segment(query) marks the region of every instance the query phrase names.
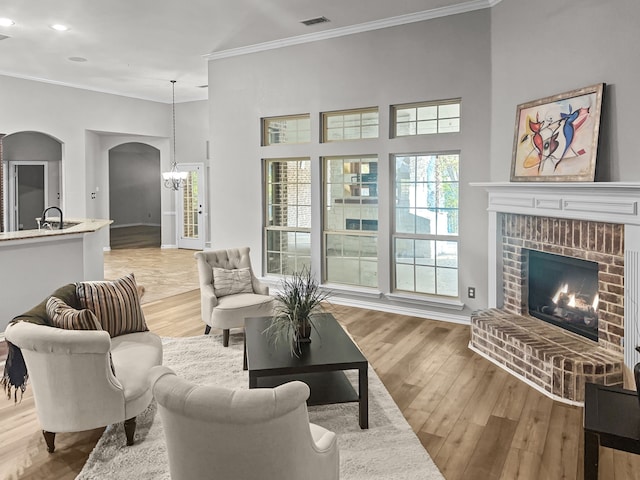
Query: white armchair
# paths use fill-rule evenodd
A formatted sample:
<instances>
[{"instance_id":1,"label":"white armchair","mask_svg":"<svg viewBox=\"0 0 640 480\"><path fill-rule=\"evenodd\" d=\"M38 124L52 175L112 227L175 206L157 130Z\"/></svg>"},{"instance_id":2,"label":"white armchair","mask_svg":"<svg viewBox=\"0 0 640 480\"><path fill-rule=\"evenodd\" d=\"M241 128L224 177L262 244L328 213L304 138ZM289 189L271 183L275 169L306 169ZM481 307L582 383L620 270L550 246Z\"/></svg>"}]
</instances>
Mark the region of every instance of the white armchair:
<instances>
[{"instance_id":1,"label":"white armchair","mask_svg":"<svg viewBox=\"0 0 640 480\"><path fill-rule=\"evenodd\" d=\"M302 382L294 381L272 389L231 390L215 386L198 386L178 377L168 367L153 367L150 376L150 381L163 425L167 446L171 478L182 480L199 480L213 477L231 480L280 480L285 479L334 480L339 478L339 457L336 434L309 422L306 401L309 395L309 387Z\"/></svg>"},{"instance_id":2,"label":"white armchair","mask_svg":"<svg viewBox=\"0 0 640 480\"><path fill-rule=\"evenodd\" d=\"M248 246L241 248L212 251L201 251L194 254L198 267L201 298L201 310L202 320L206 325L204 334L209 334L212 327L222 329L223 333L223 345L228 347L230 328L244 328L244 318L255 316L268 316L272 314L273 308L273 298L269 296L269 287L261 283L255 276L252 270ZM226 277L223 285L221 279L226 271Z\"/></svg>"},{"instance_id":3,"label":"white armchair","mask_svg":"<svg viewBox=\"0 0 640 480\"><path fill-rule=\"evenodd\" d=\"M106 330L68 330L21 321L8 326L5 332L5 338L20 349L28 370L38 416L49 452L54 452L55 433L82 431L124 421L128 445L133 444L136 423L134 418L148 407L153 397L147 380L150 368L162 364L162 346L160 338L151 332L132 333L111 338Z\"/></svg>"}]
</instances>

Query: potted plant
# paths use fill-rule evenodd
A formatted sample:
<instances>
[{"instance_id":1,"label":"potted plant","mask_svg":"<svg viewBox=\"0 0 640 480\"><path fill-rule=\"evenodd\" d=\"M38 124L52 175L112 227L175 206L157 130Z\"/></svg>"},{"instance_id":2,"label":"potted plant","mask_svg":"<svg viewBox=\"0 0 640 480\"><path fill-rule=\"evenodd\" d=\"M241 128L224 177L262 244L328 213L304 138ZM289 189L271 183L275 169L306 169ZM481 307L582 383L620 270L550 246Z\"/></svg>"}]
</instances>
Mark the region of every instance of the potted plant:
<instances>
[{"instance_id":1,"label":"potted plant","mask_svg":"<svg viewBox=\"0 0 640 480\"><path fill-rule=\"evenodd\" d=\"M289 345L292 355L298 356L301 352L301 344L310 342L311 329L314 328L312 315L322 310L322 303L330 296L330 292L321 289L309 268L304 267L301 271L293 273L290 277L284 278L280 289L275 295L275 307L271 323L264 332L270 335L274 342L283 341Z\"/></svg>"}]
</instances>

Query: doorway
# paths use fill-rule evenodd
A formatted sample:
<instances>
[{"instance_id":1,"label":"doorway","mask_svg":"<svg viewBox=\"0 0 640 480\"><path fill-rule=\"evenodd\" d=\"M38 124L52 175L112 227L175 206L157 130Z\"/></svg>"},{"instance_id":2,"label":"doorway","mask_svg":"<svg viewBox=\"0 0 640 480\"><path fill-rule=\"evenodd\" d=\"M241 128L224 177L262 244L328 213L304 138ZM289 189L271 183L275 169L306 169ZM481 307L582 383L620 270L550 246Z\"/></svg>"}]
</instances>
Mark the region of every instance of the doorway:
<instances>
[{"instance_id":1,"label":"doorway","mask_svg":"<svg viewBox=\"0 0 640 480\"><path fill-rule=\"evenodd\" d=\"M36 218L40 218L46 206L46 200L48 196L48 162L9 161L9 229L13 231L38 229Z\"/></svg>"},{"instance_id":2,"label":"doorway","mask_svg":"<svg viewBox=\"0 0 640 480\"><path fill-rule=\"evenodd\" d=\"M2 230L9 231L37 229L36 218L41 216L44 209L50 206L62 207L62 160L63 144L55 138L45 133L33 131L22 131L5 135L2 139L2 154L0 159L2 164L2 199Z\"/></svg>"},{"instance_id":3,"label":"doorway","mask_svg":"<svg viewBox=\"0 0 640 480\"><path fill-rule=\"evenodd\" d=\"M205 189L204 168L204 164L181 164L177 166L179 170L188 173L185 185L176 192L177 222L176 228L178 233L178 248L184 249L203 250L205 245L205 227L204 223L206 216L204 209L205 203Z\"/></svg>"},{"instance_id":4,"label":"doorway","mask_svg":"<svg viewBox=\"0 0 640 480\"><path fill-rule=\"evenodd\" d=\"M108 151L109 204L109 218L113 220L110 230L109 244L111 249L126 248L158 248L161 244L161 219L160 198L161 194L160 175L160 150L147 144L138 142L127 142L112 148Z\"/></svg>"}]
</instances>

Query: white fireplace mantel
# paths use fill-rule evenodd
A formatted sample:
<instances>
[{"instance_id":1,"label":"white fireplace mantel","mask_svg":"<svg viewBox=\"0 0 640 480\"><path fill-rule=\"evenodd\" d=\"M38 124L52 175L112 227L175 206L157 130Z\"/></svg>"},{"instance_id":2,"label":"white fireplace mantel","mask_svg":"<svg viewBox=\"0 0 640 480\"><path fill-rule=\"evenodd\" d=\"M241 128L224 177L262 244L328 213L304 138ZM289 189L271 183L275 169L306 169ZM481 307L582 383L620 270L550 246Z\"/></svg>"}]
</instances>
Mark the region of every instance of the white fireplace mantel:
<instances>
[{"instance_id":1,"label":"white fireplace mantel","mask_svg":"<svg viewBox=\"0 0 640 480\"><path fill-rule=\"evenodd\" d=\"M608 222L640 226L640 183L622 182L494 182L492 183L470 183L471 186L484 188L488 193L488 212L516 213L528 215Z\"/></svg>"},{"instance_id":2,"label":"white fireplace mantel","mask_svg":"<svg viewBox=\"0 0 640 480\"><path fill-rule=\"evenodd\" d=\"M502 269L502 256L498 240L499 214L508 213L621 224L625 226L624 231L625 308L624 312L625 334L624 356L627 367L631 368L640 361L640 357L633 347L640 342L636 335L640 328L640 312L637 306L640 302L640 183L630 182L473 182L470 186L484 188L488 193L488 259L489 265L488 300L489 307L500 307L502 302L502 275L497 275Z\"/></svg>"}]
</instances>

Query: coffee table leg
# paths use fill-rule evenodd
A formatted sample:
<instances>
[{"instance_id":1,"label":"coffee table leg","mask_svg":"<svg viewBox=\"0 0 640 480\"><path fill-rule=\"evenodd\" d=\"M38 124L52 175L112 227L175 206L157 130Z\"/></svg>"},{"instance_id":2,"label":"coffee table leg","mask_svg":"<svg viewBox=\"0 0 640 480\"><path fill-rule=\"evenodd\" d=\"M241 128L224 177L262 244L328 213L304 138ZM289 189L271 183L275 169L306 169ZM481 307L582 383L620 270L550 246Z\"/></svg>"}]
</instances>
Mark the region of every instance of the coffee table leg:
<instances>
[{"instance_id":1,"label":"coffee table leg","mask_svg":"<svg viewBox=\"0 0 640 480\"><path fill-rule=\"evenodd\" d=\"M361 429L368 429L368 363L363 367L359 368L359 421Z\"/></svg>"},{"instance_id":2,"label":"coffee table leg","mask_svg":"<svg viewBox=\"0 0 640 480\"><path fill-rule=\"evenodd\" d=\"M598 435L592 432L585 430L584 433L584 480L598 480L599 449L599 439Z\"/></svg>"},{"instance_id":3,"label":"coffee table leg","mask_svg":"<svg viewBox=\"0 0 640 480\"><path fill-rule=\"evenodd\" d=\"M247 346L246 335L244 335L243 360L243 370L247 370L248 369L247 360Z\"/></svg>"}]
</instances>

